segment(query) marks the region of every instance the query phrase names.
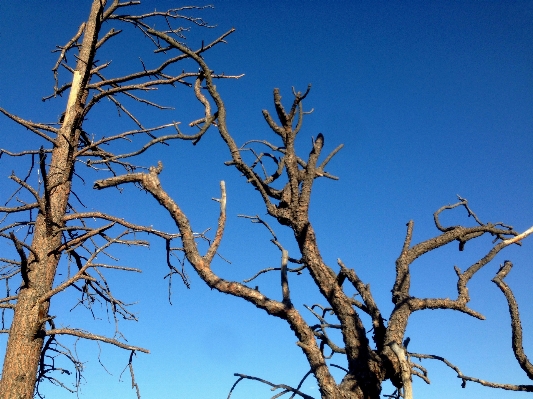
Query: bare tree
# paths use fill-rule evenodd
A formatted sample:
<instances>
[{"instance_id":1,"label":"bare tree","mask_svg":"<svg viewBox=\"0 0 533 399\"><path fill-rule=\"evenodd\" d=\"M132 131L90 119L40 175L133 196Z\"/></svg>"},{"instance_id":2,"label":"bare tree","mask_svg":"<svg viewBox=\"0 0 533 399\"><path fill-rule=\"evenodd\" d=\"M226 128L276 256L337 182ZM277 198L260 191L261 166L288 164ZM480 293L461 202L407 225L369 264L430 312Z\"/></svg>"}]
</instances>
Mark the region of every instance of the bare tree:
<instances>
[{"instance_id":1,"label":"bare tree","mask_svg":"<svg viewBox=\"0 0 533 399\"><path fill-rule=\"evenodd\" d=\"M203 20L182 15L190 7L138 15L118 13L121 9L139 3L114 1L106 8L106 1L94 0L88 20L66 45L59 48L60 56L53 70L56 81L53 97L69 93L65 111L58 124L35 123L0 109L3 114L34 133L44 145L18 153L2 150L3 154L30 158L31 164L27 177L10 176L19 186L1 210L5 215L0 236L12 244L14 256L2 258L2 278L7 282L20 276L21 285L13 296L10 289L0 303L2 309L14 309L9 336L0 389L1 398L31 398L37 381L46 379L57 384L63 384L52 375L58 369L51 360L58 352L66 355L77 366L78 359L57 341L62 334L108 343L130 351L129 367L135 352L148 350L125 343L118 332L111 338L72 328L57 328L49 309L51 298L66 289L79 290L81 304L89 309L96 300L107 304L114 318L135 319L126 304L114 296L102 272L109 268L131 271L136 269L98 260L114 245L148 245L147 241L136 239L136 233L147 233L166 241L169 274L178 274L187 282L184 273L169 262L173 250L183 251L189 263L210 288L244 299L269 314L285 321L294 333L310 368L298 386L274 383L258 377L240 374L228 396L243 379L256 380L281 390L274 397L285 395L311 398L301 390L302 382L311 374L317 379L322 398L380 398L383 382L389 380L398 388L395 397L412 398L411 378L413 374L429 382L426 370L412 359L423 358L440 360L455 370L464 383L471 381L490 387L532 392L533 385L498 384L465 375L445 358L436 355L411 353L407 349L409 338L405 336L408 319L415 311L430 309L452 309L483 320L483 315L469 307L468 282L506 246L516 245L533 232L533 227L521 233L502 223L481 222L463 197L454 205L444 206L434 213L437 236L419 243L412 243L414 223L408 222L406 237L396 264L396 276L392 291L393 312L385 318L373 297L369 286L339 259L336 266L329 266L321 256L318 242L309 215L312 188L316 178L337 179L325 169L342 146L321 158L325 138L321 133L316 136L307 155L297 155L295 142L306 114L302 105L310 90L296 92L288 110L283 104L279 90L273 90L277 122L268 111L263 111L264 118L278 140L278 144L262 139L238 145L229 131L225 104L214 83L215 79L239 77L214 73L201 55L224 40L231 31L195 50L183 44L182 28L168 28L177 19L201 26L208 26ZM188 219L178 204L164 189L159 179L163 164L141 169L132 159L153 147L174 140L199 141L209 128L217 129L229 152L228 166L236 168L263 200L267 214L276 222L292 230L300 254L291 256L268 222L259 216L245 216L268 229L281 255L280 267L260 269L245 282L229 281L214 272L211 265L223 237L226 220L226 187L222 181L217 227L205 253L201 254L197 241L206 236L194 232ZM94 188L102 190L132 182L150 193L175 221L178 233L163 232L97 211L80 213L73 205L78 199L72 185L80 164L112 176L95 181ZM468 242L489 234L496 239L484 256L464 271L457 269L457 298L417 298L410 293L410 266L415 259L442 246L458 243L461 251ZM170 54L154 68L143 65L138 72L113 78L106 77L107 63L100 64L95 61L96 52L121 31L113 28L102 35L100 31L104 22L125 24L134 27L154 44L157 54ZM204 110L203 115L189 123L198 130L191 134L182 133L175 122L147 128L135 116L125 101L140 102L158 110L164 107L136 93L178 83L191 88ZM83 128L84 120L92 109L104 99L108 99L137 125L136 129L92 138ZM521 368L532 378L532 367L521 346L522 332L516 300L503 280L513 265L506 261L493 280L503 292L509 305L513 335L512 347ZM316 321L310 323L293 303L288 276L309 273L325 302L306 307ZM247 285L261 274L279 272L280 290L279 299L268 298L257 286ZM440 214L463 207L476 223L470 227L441 225ZM62 283L53 285L60 259L72 266L73 270ZM125 140L144 141L130 152L122 152L118 144ZM73 74L68 84L60 85L57 76L60 67ZM173 66L184 60L193 60L195 64L190 73ZM78 50L76 66L72 68L66 61L66 53ZM339 383L333 378L332 368L341 368L346 375ZM329 361L333 355L345 358L343 367ZM154 20L165 22L165 30L154 29ZM371 326L364 326L362 314L370 316ZM335 341L332 331L341 332L342 342ZM39 171L39 180L32 181L34 169ZM247 163L245 154L252 154L252 161ZM360 300L348 293L355 289Z\"/></svg>"},{"instance_id":2,"label":"bare tree","mask_svg":"<svg viewBox=\"0 0 533 399\"><path fill-rule=\"evenodd\" d=\"M97 181L93 187L102 189L132 182L139 184L167 209L178 228L187 260L208 286L221 292L242 298L271 315L284 320L297 337L298 343L309 364L310 370L296 387L271 382L258 377L240 374L228 397L240 381L247 379L260 381L282 391L272 397L287 395L311 398L301 390L302 381L311 374L316 378L322 398L334 399L347 398L368 399L380 397L383 382L389 380L398 388L391 397L413 398L411 380L413 374L429 383L426 369L412 359L438 359L453 369L464 384L470 381L494 388L533 392L533 385L518 385L490 382L466 375L444 358L436 355L411 353L406 349L410 339L405 336L408 320L417 311L432 309L451 309L479 319L485 317L469 306L468 282L502 250L511 245L520 245L523 239L533 233L533 227L521 233L502 223L482 222L471 209L466 199L460 197L457 203L441 207L433 215L438 234L432 238L418 243L412 243L414 221L408 222L404 243L396 263L396 275L391 298L394 305L392 312L385 318L374 299L369 287L339 259L335 267L329 266L321 256L316 236L309 215L312 187L317 178L337 179L324 169L343 145L340 145L320 161L325 138L320 132L313 140L308 155L302 157L296 153L295 143L305 115L303 101L309 93L310 87L303 93L293 91L294 98L288 109L284 106L278 89L273 90L277 122L267 110L263 111L264 119L277 138L279 145L263 139L250 141L238 146L228 129L226 107L214 83L214 75L204 59L165 33L147 29L148 33L157 36L170 47L180 50L196 61L201 71L195 87L200 88L205 81L205 90L196 90L197 97L206 107L206 117L215 116L216 126L232 157L226 164L237 169L260 195L268 215L280 224L291 229L299 250L298 257L291 257L267 222L258 216L246 216L254 222L264 225L272 235L272 242L281 252L281 267L261 269L253 277L243 282L229 281L218 275L211 269L211 262L223 233L226 219L226 185L221 182L220 213L214 244L204 256L199 252L190 222L179 206L163 188L158 176L162 171L162 165L152 168L149 173L131 173ZM444 246L457 243L460 252L466 244L485 235L494 237L493 244L482 257L464 271L454 267L457 278L457 298L421 298L412 295L410 289L410 265L419 257ZM292 301L289 286L289 273L299 274L308 272L325 302L306 307L317 320L314 324L308 323ZM507 260L493 280L504 293L509 305L513 332L512 347L519 364L529 378L533 378L532 367L522 348L522 333L517 305L510 289L502 280L513 265ZM278 272L280 276L280 299L269 298L258 289L246 284L262 273ZM441 213L462 207L475 222L474 226L445 226L440 221ZM341 368L346 374L338 384L330 372L332 367ZM343 367L327 361L332 355L343 356L347 366ZM330 338L332 329L341 332L342 343ZM243 158L244 151L253 153L252 163L247 163ZM361 314L370 316L372 326L364 326ZM356 290L360 300L351 296L346 286Z\"/></svg>"},{"instance_id":3,"label":"bare tree","mask_svg":"<svg viewBox=\"0 0 533 399\"><path fill-rule=\"evenodd\" d=\"M197 70L189 71L185 62L190 54L163 47L152 29L157 23L164 28L163 33L185 42L184 33L190 28L176 24L182 22L191 26L210 27L203 19L186 15L203 8L190 6L135 15L133 7L141 2L115 0L106 6L106 0L93 0L88 18L66 44L57 48L59 56L52 70L55 82L53 93L42 101L67 95L64 112L56 123L38 123L19 117L0 107L0 112L35 135L34 147L20 152L0 150L0 155L29 159L29 170L24 178L13 173L10 177L18 186L0 210L3 214L0 237L11 243L14 252L1 258L0 278L6 282L6 297L0 300L1 311L14 310L10 328L0 331L9 335L0 385L0 397L4 399L30 398L39 393L38 382L46 380L71 390L76 389L79 382L81 365L74 352L59 342L60 336L71 336L111 344L131 352L129 364L133 383L132 357L135 352L149 350L126 343L118 328L118 319L135 320L136 316L128 309L128 305L115 296L105 277L106 268L135 273L139 269L117 265L109 251L116 245L147 246L148 241L137 238L138 233L146 233L166 241L169 276L179 274L187 284L186 276L170 263L170 256L175 249L173 243L180 234L167 233L98 211L81 212L74 205L82 202L74 190L73 181L81 176L78 166L84 166L84 174L93 171L115 175L121 170L132 172L140 168L135 159L144 152L175 139L198 140L216 119L206 104L206 114L190 123L191 135L183 134L175 121L148 128L135 115L135 104L152 107L155 111L167 109L147 96L161 86L179 86L198 90L193 81L201 74ZM116 324L115 335L109 338L76 328L60 328L49 311L52 298L66 289L78 290L79 304L92 310L93 304L99 302L106 305ZM121 76L110 77L107 73L110 63L98 62L96 56L123 29L133 29L156 48L151 67L137 60L138 71ZM93 109L105 99L110 101L136 128L118 133L89 134L84 128L84 122ZM65 355L73 364L77 374L74 388L69 387L55 377L54 371L65 372L53 359L60 354ZM191 52L199 56L224 41L231 31ZM54 284L60 260L68 265L68 275L59 283ZM132 143L133 150L124 152L124 142ZM220 241L214 241L209 250L213 255ZM217 78L237 78L232 76L216 75ZM75 61L75 66L68 63L67 56ZM20 286L13 288L9 285L20 281ZM106 32L101 32L106 23L110 26ZM194 234L193 239L202 238L202 234ZM65 73L70 75L62 85Z\"/></svg>"}]
</instances>

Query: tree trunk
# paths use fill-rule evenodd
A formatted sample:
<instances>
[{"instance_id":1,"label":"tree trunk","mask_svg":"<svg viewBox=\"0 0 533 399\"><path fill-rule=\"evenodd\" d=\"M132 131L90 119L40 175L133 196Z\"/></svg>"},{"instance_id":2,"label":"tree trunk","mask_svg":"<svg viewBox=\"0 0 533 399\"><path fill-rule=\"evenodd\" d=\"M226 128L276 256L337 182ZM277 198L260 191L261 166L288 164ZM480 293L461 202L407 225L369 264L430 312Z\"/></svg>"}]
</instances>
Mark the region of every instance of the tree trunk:
<instances>
[{"instance_id":1,"label":"tree trunk","mask_svg":"<svg viewBox=\"0 0 533 399\"><path fill-rule=\"evenodd\" d=\"M62 127L55 141L49 168L46 174L44 155L41 161L41 170L44 182L44 194L40 197L41 205L34 229L33 239L28 257L25 261L24 247L18 242L18 251L21 256L21 272L23 280L19 293L11 325L0 384L0 399L29 399L33 397L37 374L45 333L45 324L49 308L49 302L40 300L52 287L60 255L55 251L60 247L62 238L61 229L64 225L63 218L65 214L70 193L75 161L75 151L78 146L83 111L88 93L86 88L88 83L100 26L102 12L106 1L94 0L89 17L85 25L84 35L76 69L74 73ZM13 239L17 247L17 240L13 234Z\"/></svg>"},{"instance_id":2,"label":"tree trunk","mask_svg":"<svg viewBox=\"0 0 533 399\"><path fill-rule=\"evenodd\" d=\"M19 292L13 320L11 326L0 385L0 399L28 399L33 397L37 369L41 355L44 335L44 324L45 318L48 313L49 302L40 303L39 299L43 293L50 289L53 281L49 276L54 272L58 262L54 255L47 255L47 249L52 247L48 244L52 242L45 234L46 230L45 217L40 214L37 220L32 248L37 251L37 256L41 261L37 261L33 254L28 260L27 265L22 265L23 271L23 282ZM60 238L60 234L56 235Z\"/></svg>"}]
</instances>

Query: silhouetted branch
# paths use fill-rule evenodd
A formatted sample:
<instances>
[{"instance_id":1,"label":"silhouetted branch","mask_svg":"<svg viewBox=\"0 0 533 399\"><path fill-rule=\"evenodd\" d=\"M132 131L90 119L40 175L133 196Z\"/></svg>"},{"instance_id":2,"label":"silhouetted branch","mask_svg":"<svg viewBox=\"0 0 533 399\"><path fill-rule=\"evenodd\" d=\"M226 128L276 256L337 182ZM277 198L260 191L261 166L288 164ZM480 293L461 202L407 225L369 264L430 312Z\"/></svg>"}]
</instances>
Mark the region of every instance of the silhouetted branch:
<instances>
[{"instance_id":1,"label":"silhouetted branch","mask_svg":"<svg viewBox=\"0 0 533 399\"><path fill-rule=\"evenodd\" d=\"M454 365L446 359L442 357L434 355L426 354L413 353L409 353L410 356L420 359L432 359L441 361L456 372L458 378L462 379L462 383L461 385L464 389L466 386L466 382L469 381L477 383L488 387L514 391L533 392L533 385L522 385L504 384L491 382L476 378L464 375L457 366Z\"/></svg>"},{"instance_id":2,"label":"silhouetted branch","mask_svg":"<svg viewBox=\"0 0 533 399\"><path fill-rule=\"evenodd\" d=\"M261 382L272 387L272 390L283 389L281 393L275 395L271 399L277 398L287 393L292 392L293 394L291 398L297 395L305 399L314 399L314 398L300 391L299 392L299 388L294 388L289 386L285 384L275 384L269 381L256 377L245 375L246 374L234 373L235 376L239 377L230 390L227 399L230 399L232 393L239 382L245 379L253 380Z\"/></svg>"}]
</instances>

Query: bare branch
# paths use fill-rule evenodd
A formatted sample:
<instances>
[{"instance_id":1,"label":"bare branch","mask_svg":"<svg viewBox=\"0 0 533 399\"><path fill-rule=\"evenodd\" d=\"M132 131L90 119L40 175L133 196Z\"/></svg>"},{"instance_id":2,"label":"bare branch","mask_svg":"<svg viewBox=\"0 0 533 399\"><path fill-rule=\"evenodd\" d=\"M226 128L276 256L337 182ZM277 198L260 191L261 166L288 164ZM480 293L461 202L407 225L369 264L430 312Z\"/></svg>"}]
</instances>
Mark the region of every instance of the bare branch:
<instances>
[{"instance_id":1,"label":"bare branch","mask_svg":"<svg viewBox=\"0 0 533 399\"><path fill-rule=\"evenodd\" d=\"M114 162L120 159L130 158L141 154L154 145L160 143L165 143L166 141L181 138L179 134L169 135L162 136L155 138L146 144L138 150L130 153L117 155L113 155L102 157L105 159L93 161L87 162L92 165L103 163ZM165 127L173 126L171 125L166 125ZM93 155L92 153L88 155Z\"/></svg>"},{"instance_id":2,"label":"bare branch","mask_svg":"<svg viewBox=\"0 0 533 399\"><path fill-rule=\"evenodd\" d=\"M11 213L13 213L20 212L37 208L39 208L39 205L36 201L35 203L27 204L16 207L0 207L0 212Z\"/></svg>"},{"instance_id":3,"label":"bare branch","mask_svg":"<svg viewBox=\"0 0 533 399\"><path fill-rule=\"evenodd\" d=\"M10 113L4 109L0 107L0 112L7 116L9 118L36 134L47 141L53 144L54 139L40 130L48 131L57 134L59 130L48 125L36 123L29 121L23 119L17 116Z\"/></svg>"},{"instance_id":4,"label":"bare branch","mask_svg":"<svg viewBox=\"0 0 533 399\"><path fill-rule=\"evenodd\" d=\"M347 277L362 298L365 305L365 311L372 317L372 321L374 333L374 341L379 351L383 349L385 334L386 330L383 317L370 291L370 285L366 285L362 282L353 269L348 269L339 258L337 261L342 270L339 274Z\"/></svg>"},{"instance_id":5,"label":"bare branch","mask_svg":"<svg viewBox=\"0 0 533 399\"><path fill-rule=\"evenodd\" d=\"M521 240L522 240L533 233L533 226L531 227L522 233L519 234L514 237L505 240L502 242L506 245L505 246L516 243L517 244L519 244Z\"/></svg>"},{"instance_id":6,"label":"bare branch","mask_svg":"<svg viewBox=\"0 0 533 399\"><path fill-rule=\"evenodd\" d=\"M106 343L111 344L120 348L128 350L137 351L145 353L150 353L148 349L143 348L130 345L124 343L111 338L86 332L82 330L77 329L61 328L56 328L54 329L46 330L45 335L49 336L54 335L66 335L75 336L80 338L98 341Z\"/></svg>"},{"instance_id":7,"label":"bare branch","mask_svg":"<svg viewBox=\"0 0 533 399\"><path fill-rule=\"evenodd\" d=\"M522 385L504 384L491 382L476 378L464 375L457 366L454 365L444 358L439 356L427 354L409 353L410 356L420 359L432 359L441 361L456 372L458 378L462 379L462 387L465 387L467 381L471 381L487 387L496 388L514 391L533 392L533 385Z\"/></svg>"},{"instance_id":8,"label":"bare branch","mask_svg":"<svg viewBox=\"0 0 533 399\"><path fill-rule=\"evenodd\" d=\"M235 377L236 376L240 378L235 382L230 391L227 398L230 399L232 393L238 383L244 379L246 379L258 381L268 385L272 387L272 390L280 389L284 389L283 394L290 392L299 396L305 399L314 399L314 398L300 391L296 388L291 387L285 384L275 384L269 381L256 377L245 375L246 374L234 373ZM281 395L277 395L274 397L278 397Z\"/></svg>"},{"instance_id":9,"label":"bare branch","mask_svg":"<svg viewBox=\"0 0 533 399\"><path fill-rule=\"evenodd\" d=\"M500 289L505 296L507 301L511 319L512 335L512 346L515 357L523 371L525 372L529 379L533 380L533 364L528 359L524 351L522 336L522 328L520 320L520 316L517 303L512 291L508 285L503 280L510 271L513 265L510 261L505 261L496 275L492 280Z\"/></svg>"},{"instance_id":10,"label":"bare branch","mask_svg":"<svg viewBox=\"0 0 533 399\"><path fill-rule=\"evenodd\" d=\"M99 212L86 212L82 213L66 214L63 219L66 222L74 220L93 219L100 219L109 221L127 228L135 232L144 232L150 234L152 234L165 239L172 239L177 238L181 235L177 234L171 234L160 231L152 228L131 223L123 219L114 216Z\"/></svg>"}]
</instances>

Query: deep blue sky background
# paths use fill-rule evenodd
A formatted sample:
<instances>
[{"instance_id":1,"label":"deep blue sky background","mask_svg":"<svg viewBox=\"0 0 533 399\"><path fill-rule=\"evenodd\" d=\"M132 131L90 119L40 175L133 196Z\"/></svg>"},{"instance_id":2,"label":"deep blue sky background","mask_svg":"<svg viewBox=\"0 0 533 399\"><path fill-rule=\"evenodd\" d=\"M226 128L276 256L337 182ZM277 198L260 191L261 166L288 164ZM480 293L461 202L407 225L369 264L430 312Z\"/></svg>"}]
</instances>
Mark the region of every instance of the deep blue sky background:
<instances>
[{"instance_id":1,"label":"deep blue sky background","mask_svg":"<svg viewBox=\"0 0 533 399\"><path fill-rule=\"evenodd\" d=\"M306 119L299 141L304 155L309 150L311 137L323 132L327 151L344 142L345 147L330 164L329 171L342 179L316 182L311 213L324 259L333 266L339 257L368 283L385 317L392 309L390 293L394 277L394 263L403 243L406 222L415 219L415 242L437 235L431 216L440 206L455 202L457 193L468 199L481 221L504 222L522 231L533 225L533 3L529 1L498 2L464 1L355 2L222 1L200 14L218 27L213 30L196 29L188 37L191 48L215 38L232 26L238 30L205 57L215 71L246 75L241 80L218 83L229 112L228 124L238 143L254 138L275 140L263 120L261 109L272 109L272 89L277 86L289 104L292 86L303 91L309 82L313 88L303 107L315 109ZM173 280L173 306L168 305L163 243L154 241L151 250L119 251L120 263L142 268L143 275L109 274L117 295L135 304L140 321L120 325L129 343L150 348L151 355L139 354L134 365L143 398L225 398L237 372L263 377L274 382L296 385L308 368L290 328L244 302L206 289L190 267L186 268L193 284L190 290ZM490 280L504 259L511 259L516 266L506 280L514 289L522 312L526 354L533 357L533 289L533 245L530 238L522 247L509 248L470 282L471 307L488 317L484 322L447 311L429 311L413 316L408 326L409 350L445 356L466 374L501 383L529 383L511 353L509 316L503 296ZM155 149L142 159L149 165L164 161L163 183L183 207L197 232L216 225L218 181L227 181L229 223L220 253L233 263L217 260L213 267L223 277L243 280L262 268L279 264L279 255L265 230L235 216L239 214L265 215L259 199L233 170L221 165L229 156L214 130L195 147L183 142ZM64 110L65 98L42 104L40 98L50 93L53 85L51 70L57 57L49 50L68 41L88 14L90 1L0 2L0 106L29 120L51 122ZM489 237L459 253L456 246L418 259L413 266L413 295L455 297L454 264L464 270L490 247ZM108 396L133 397L127 373L117 382L129 354L102 345L102 361L111 375L99 365L97 344L80 342L77 348L87 370L80 398ZM89 207L173 231L173 224L149 197L129 187L122 193L89 191L93 180L104 176L88 174L85 189L78 180L76 189L86 197ZM429 386L415 379L415 397L450 398L502 398L527 396L468 385L464 390L452 371L435 362L423 361L433 383ZM202 114L188 91L163 91L163 102L176 108L164 114L148 114L145 106L137 114L149 125L175 120L187 123ZM112 336L113 329L103 311L97 324L86 321L87 311L68 311L76 301L66 293L51 305L57 322ZM148 43L126 31L99 60L112 61L116 71L135 70L139 66L135 48ZM38 148L42 143L4 118L0 118L0 149ZM101 111L86 122L85 130L98 136L120 131L115 109L104 103ZM309 278L290 278L294 303L312 305L318 298ZM242 382L231 398L272 397L270 390L259 383ZM2 199L14 188L6 179L14 168L22 174L25 167L4 156L0 160ZM271 274L256 280L268 295L279 298L278 275ZM293 256L298 255L286 228L274 227ZM163 9L180 5L173 1L145 1L145 9ZM451 223L473 223L460 210L445 220ZM306 393L319 397L312 377L302 386ZM66 398L70 395L50 386L47 397ZM12 248L2 246L0 250L11 255Z\"/></svg>"}]
</instances>

